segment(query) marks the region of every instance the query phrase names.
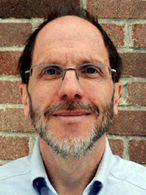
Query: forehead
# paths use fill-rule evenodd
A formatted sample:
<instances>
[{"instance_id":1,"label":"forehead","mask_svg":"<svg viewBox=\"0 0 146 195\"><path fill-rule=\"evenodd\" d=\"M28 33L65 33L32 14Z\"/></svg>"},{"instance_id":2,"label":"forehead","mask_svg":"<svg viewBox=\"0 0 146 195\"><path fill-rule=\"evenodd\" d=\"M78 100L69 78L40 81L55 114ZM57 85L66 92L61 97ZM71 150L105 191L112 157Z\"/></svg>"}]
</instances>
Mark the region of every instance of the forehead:
<instances>
[{"instance_id":1,"label":"forehead","mask_svg":"<svg viewBox=\"0 0 146 195\"><path fill-rule=\"evenodd\" d=\"M98 29L92 24L86 20L78 17L76 16L63 16L48 23L40 32L37 38L39 39L45 34L46 36L48 32L49 34L54 36L49 38L59 38L60 36L69 37L69 38L74 37L78 35L87 36L87 38L91 38L91 36L99 36L100 33Z\"/></svg>"},{"instance_id":2,"label":"forehead","mask_svg":"<svg viewBox=\"0 0 146 195\"><path fill-rule=\"evenodd\" d=\"M36 38L33 56L33 62L35 59L35 55L40 54L47 52L45 51L53 50L53 48L70 48L74 49L87 47L92 48L92 49L97 47L103 50L106 54L107 56L107 50L105 47L101 33L94 25L84 19L80 18L76 16L64 16L50 22L46 25L43 28L38 34Z\"/></svg>"}]
</instances>

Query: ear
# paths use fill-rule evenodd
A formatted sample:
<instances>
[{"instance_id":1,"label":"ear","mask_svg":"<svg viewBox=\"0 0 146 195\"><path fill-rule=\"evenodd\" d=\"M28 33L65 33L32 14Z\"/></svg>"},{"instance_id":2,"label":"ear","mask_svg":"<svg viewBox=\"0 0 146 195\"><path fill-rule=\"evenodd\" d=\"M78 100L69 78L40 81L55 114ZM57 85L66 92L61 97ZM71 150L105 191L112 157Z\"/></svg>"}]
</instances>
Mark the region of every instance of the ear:
<instances>
[{"instance_id":1,"label":"ear","mask_svg":"<svg viewBox=\"0 0 146 195\"><path fill-rule=\"evenodd\" d=\"M121 96L122 85L119 81L118 83L115 83L115 89L114 100L114 104L113 113L114 115L118 114L118 106L119 100Z\"/></svg>"},{"instance_id":2,"label":"ear","mask_svg":"<svg viewBox=\"0 0 146 195\"><path fill-rule=\"evenodd\" d=\"M27 87L26 84L20 84L19 87L19 91L21 98L24 109L24 112L25 116L30 116L29 101L29 99L26 87Z\"/></svg>"}]
</instances>

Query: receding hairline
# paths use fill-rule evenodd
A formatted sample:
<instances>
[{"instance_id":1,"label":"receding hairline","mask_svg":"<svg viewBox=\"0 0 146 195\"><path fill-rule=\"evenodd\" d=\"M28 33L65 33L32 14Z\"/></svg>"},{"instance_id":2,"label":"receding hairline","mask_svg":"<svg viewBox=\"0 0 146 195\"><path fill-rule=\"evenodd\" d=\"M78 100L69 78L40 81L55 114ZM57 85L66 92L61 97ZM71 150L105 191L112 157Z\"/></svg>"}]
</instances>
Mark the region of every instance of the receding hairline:
<instances>
[{"instance_id":1,"label":"receding hairline","mask_svg":"<svg viewBox=\"0 0 146 195\"><path fill-rule=\"evenodd\" d=\"M100 46L101 48L104 52L103 56L105 56L105 58L108 64L110 64L109 60L108 51L105 45L103 37L99 29L91 23L86 20L76 16L64 16L53 20L45 25L40 31L37 36L35 42L33 53L31 66L36 64L37 55L36 52L38 52L42 53L41 49L47 42L47 48L51 48L51 44L56 42L57 43L55 44L60 43L64 45L65 41L74 41L81 42L85 44L89 44L98 48ZM78 28L75 27L77 26Z\"/></svg>"},{"instance_id":2,"label":"receding hairline","mask_svg":"<svg viewBox=\"0 0 146 195\"><path fill-rule=\"evenodd\" d=\"M45 29L50 28L49 30L51 30L52 25L54 29L55 28L57 27L58 28L57 26L59 26L59 24L54 24L59 21L61 22L61 26L63 23L67 24L67 22L70 26L71 22L73 22L77 25L78 23L82 25L83 26L85 24L90 25L87 28L89 29L91 25L93 31L94 29L96 33L97 32L100 33L100 34L103 40L103 37L101 32L94 24L87 20L78 16L72 15L68 15L64 16L61 16L52 20L45 24L45 26L43 26L43 27L38 33L36 37L37 40L37 38ZM81 26L77 26L78 28Z\"/></svg>"}]
</instances>

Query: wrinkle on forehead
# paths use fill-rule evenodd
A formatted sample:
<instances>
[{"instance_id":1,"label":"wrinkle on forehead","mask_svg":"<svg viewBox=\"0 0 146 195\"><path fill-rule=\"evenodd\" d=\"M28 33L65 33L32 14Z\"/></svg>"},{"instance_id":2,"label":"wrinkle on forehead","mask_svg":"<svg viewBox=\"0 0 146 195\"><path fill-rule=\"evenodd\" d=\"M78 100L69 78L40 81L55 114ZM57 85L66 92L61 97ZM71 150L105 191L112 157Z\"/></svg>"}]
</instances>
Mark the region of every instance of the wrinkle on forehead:
<instances>
[{"instance_id":1,"label":"wrinkle on forehead","mask_svg":"<svg viewBox=\"0 0 146 195\"><path fill-rule=\"evenodd\" d=\"M80 65L84 63L91 63L89 62L98 63L103 63L102 61L102 59L100 59L100 56L96 55L93 56L93 54L92 49L88 49L88 55L86 51L84 52L81 47L81 50L79 50L79 47L77 51L76 52L76 48L66 48L62 46L63 47L57 47L58 51L57 52L56 48L49 48L48 52L46 52L50 54L49 55L43 54L43 60L39 61L38 59L38 64L35 65L43 64L47 64L50 63L55 64L59 64L65 66L68 64L70 67L72 63L73 64L76 66ZM104 62L105 64L109 64L109 62L108 60ZM78 56L77 54L78 51Z\"/></svg>"}]
</instances>

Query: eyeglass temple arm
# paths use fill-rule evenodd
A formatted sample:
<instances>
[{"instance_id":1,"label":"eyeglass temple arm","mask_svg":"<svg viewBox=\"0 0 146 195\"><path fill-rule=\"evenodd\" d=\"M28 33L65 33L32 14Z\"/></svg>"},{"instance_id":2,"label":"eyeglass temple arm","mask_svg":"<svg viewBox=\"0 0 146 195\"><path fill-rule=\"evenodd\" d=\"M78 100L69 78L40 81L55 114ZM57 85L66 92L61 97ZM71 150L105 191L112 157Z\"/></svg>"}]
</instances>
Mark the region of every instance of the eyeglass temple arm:
<instances>
[{"instance_id":1,"label":"eyeglass temple arm","mask_svg":"<svg viewBox=\"0 0 146 195\"><path fill-rule=\"evenodd\" d=\"M28 70L24 72L26 73L24 74L30 73L32 71Z\"/></svg>"},{"instance_id":2,"label":"eyeglass temple arm","mask_svg":"<svg viewBox=\"0 0 146 195\"><path fill-rule=\"evenodd\" d=\"M116 70L115 69L111 69L111 72L115 72L116 74Z\"/></svg>"}]
</instances>

